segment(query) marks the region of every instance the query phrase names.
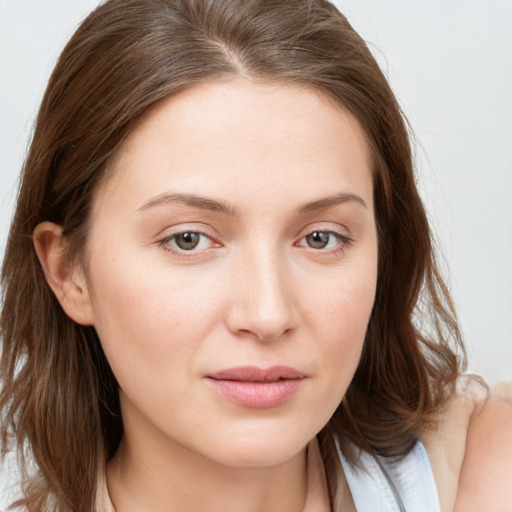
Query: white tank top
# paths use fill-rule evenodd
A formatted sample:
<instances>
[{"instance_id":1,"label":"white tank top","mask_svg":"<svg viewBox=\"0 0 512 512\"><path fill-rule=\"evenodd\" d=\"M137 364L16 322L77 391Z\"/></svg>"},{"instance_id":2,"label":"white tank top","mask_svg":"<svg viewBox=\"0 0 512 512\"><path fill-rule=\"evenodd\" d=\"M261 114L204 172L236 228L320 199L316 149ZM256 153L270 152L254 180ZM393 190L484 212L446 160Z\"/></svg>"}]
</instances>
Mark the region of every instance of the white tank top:
<instances>
[{"instance_id":1,"label":"white tank top","mask_svg":"<svg viewBox=\"0 0 512 512\"><path fill-rule=\"evenodd\" d=\"M401 509L394 495L392 488L378 464L369 454L362 452L360 458L365 471L355 469L351 467L340 452L340 458L355 505L357 512L440 512L440 506L436 486L427 453L422 443L418 441L404 459L397 463L393 463L383 458L379 459L392 481L401 500L404 508Z\"/></svg>"}]
</instances>

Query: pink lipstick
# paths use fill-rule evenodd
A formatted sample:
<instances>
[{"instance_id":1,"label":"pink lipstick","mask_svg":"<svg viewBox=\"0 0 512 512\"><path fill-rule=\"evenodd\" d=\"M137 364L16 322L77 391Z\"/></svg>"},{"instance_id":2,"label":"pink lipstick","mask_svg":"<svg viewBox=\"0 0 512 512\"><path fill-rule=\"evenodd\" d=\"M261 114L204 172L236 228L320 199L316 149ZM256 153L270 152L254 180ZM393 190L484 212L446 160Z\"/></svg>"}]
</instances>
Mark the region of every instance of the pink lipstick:
<instances>
[{"instance_id":1,"label":"pink lipstick","mask_svg":"<svg viewBox=\"0 0 512 512\"><path fill-rule=\"evenodd\" d=\"M270 408L279 406L297 392L305 375L304 373L286 366L276 366L266 369L262 369L251 366L233 368L210 374L206 376L213 389L229 400L239 405L252 408Z\"/></svg>"}]
</instances>

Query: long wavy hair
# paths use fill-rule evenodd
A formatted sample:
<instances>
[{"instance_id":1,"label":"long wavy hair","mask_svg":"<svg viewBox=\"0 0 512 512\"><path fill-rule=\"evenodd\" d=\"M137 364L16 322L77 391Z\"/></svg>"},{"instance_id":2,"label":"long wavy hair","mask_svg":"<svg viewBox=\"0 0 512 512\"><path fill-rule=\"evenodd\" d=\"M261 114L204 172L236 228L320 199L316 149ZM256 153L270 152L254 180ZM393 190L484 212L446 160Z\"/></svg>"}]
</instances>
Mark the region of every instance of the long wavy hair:
<instances>
[{"instance_id":1,"label":"long wavy hair","mask_svg":"<svg viewBox=\"0 0 512 512\"><path fill-rule=\"evenodd\" d=\"M416 187L408 125L387 81L363 40L334 6L326 0L107 0L86 18L63 51L51 77L39 111L31 145L23 170L18 200L2 268L3 309L1 315L2 352L0 409L3 453L14 448L19 452L25 477L23 505L33 512L51 509L60 512L95 510L99 475L118 447L123 428L116 383L94 328L75 324L63 311L47 283L33 246L32 232L40 222L50 221L63 226L70 261L80 261L87 240L92 201L108 169L108 164L144 112L164 98L199 83L242 76L254 81L300 84L325 93L349 111L362 126L373 157L374 202L379 244L377 292L360 364L342 402L319 436L332 500L335 495L339 464L334 443L338 443L351 464L357 464L359 448L383 457L403 457L421 434L433 424L451 393L464 361L464 352L450 296L438 272L427 218ZM37 474L28 474L26 454L37 464Z\"/></svg>"}]
</instances>

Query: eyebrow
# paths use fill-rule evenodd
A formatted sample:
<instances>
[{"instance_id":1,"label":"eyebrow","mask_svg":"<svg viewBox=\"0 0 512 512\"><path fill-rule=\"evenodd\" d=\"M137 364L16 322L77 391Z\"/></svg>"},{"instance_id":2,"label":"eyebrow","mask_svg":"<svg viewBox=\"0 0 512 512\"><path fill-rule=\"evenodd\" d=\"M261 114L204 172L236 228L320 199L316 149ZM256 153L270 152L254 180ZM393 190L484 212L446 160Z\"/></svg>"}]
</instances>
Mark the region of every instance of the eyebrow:
<instances>
[{"instance_id":1,"label":"eyebrow","mask_svg":"<svg viewBox=\"0 0 512 512\"><path fill-rule=\"evenodd\" d=\"M359 204L366 209L368 207L366 202L359 196L355 194L349 193L341 193L336 195L335 195L324 198L307 203L298 209L298 214L301 215L318 211L340 204L343 204L349 202L354 202Z\"/></svg>"},{"instance_id":2,"label":"eyebrow","mask_svg":"<svg viewBox=\"0 0 512 512\"><path fill-rule=\"evenodd\" d=\"M235 207L226 202L203 197L192 194L174 193L164 193L151 199L142 205L137 211L143 211L161 205L182 204L196 208L220 213L231 216L238 216L239 212Z\"/></svg>"},{"instance_id":3,"label":"eyebrow","mask_svg":"<svg viewBox=\"0 0 512 512\"><path fill-rule=\"evenodd\" d=\"M163 205L182 204L204 210L212 211L234 217L239 216L239 210L235 207L224 201L212 199L192 194L174 193L164 193L151 199L142 205L137 211L144 211L154 207ZM330 196L304 204L297 209L297 214L302 215L326 209L330 207L349 202L354 202L361 205L362 207L367 208L367 204L360 196L350 193L341 193L336 195Z\"/></svg>"}]
</instances>

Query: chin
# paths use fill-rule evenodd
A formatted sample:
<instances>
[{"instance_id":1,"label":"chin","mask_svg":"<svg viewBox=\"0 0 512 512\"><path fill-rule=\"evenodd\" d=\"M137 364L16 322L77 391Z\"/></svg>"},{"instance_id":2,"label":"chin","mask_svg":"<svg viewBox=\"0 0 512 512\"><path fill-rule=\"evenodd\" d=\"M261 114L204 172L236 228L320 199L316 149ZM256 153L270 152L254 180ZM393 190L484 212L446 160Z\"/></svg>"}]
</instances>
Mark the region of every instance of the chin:
<instances>
[{"instance_id":1,"label":"chin","mask_svg":"<svg viewBox=\"0 0 512 512\"><path fill-rule=\"evenodd\" d=\"M268 467L277 466L287 462L301 453L315 434L300 435L292 429L291 433L283 430L278 434L263 433L231 436L227 440L215 442L210 446L210 457L222 464L229 467L247 468Z\"/></svg>"},{"instance_id":2,"label":"chin","mask_svg":"<svg viewBox=\"0 0 512 512\"><path fill-rule=\"evenodd\" d=\"M233 453L232 449L229 453L224 453L220 455L221 459L217 461L228 467L235 468L266 468L278 466L284 464L300 454L306 447L307 443L292 450L280 450L277 452L272 448L264 448L257 450L245 450Z\"/></svg>"}]
</instances>

